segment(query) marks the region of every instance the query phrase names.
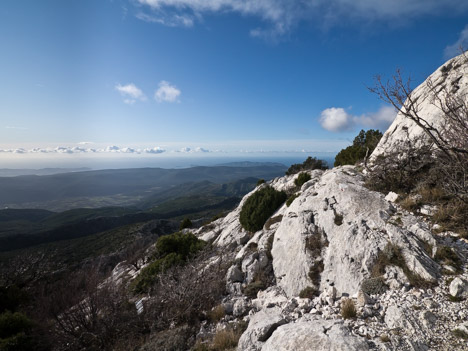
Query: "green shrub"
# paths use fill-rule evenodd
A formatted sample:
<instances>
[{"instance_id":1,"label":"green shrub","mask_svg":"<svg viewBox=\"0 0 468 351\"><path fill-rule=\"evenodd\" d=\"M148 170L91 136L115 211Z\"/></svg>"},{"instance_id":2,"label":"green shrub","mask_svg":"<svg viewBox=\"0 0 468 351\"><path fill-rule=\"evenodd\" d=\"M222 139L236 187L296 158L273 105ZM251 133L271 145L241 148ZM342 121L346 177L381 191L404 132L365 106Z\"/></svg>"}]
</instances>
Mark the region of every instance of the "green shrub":
<instances>
[{"instance_id":1,"label":"green shrub","mask_svg":"<svg viewBox=\"0 0 468 351\"><path fill-rule=\"evenodd\" d=\"M261 229L267 220L278 208L286 199L287 195L283 192L277 191L271 187L268 186L253 193L245 202L240 213L240 222L244 229L251 232L255 232Z\"/></svg>"},{"instance_id":2,"label":"green shrub","mask_svg":"<svg viewBox=\"0 0 468 351\"><path fill-rule=\"evenodd\" d=\"M286 175L290 175L295 174L301 171L312 170L317 169L324 170L328 168L327 164L325 161L312 157L309 156L302 164L295 164L291 165L289 169L286 171Z\"/></svg>"},{"instance_id":3,"label":"green shrub","mask_svg":"<svg viewBox=\"0 0 468 351\"><path fill-rule=\"evenodd\" d=\"M341 304L341 314L343 318L344 319L348 319L355 318L357 314L357 311L353 300L351 299L344 299Z\"/></svg>"},{"instance_id":4,"label":"green shrub","mask_svg":"<svg viewBox=\"0 0 468 351\"><path fill-rule=\"evenodd\" d=\"M305 288L299 293L299 297L302 298L307 298L312 299L316 296L318 295L318 290L312 287L309 286Z\"/></svg>"},{"instance_id":5,"label":"green shrub","mask_svg":"<svg viewBox=\"0 0 468 351\"><path fill-rule=\"evenodd\" d=\"M286 202L287 207L289 207L294 200L301 195L299 194L301 193L296 193L292 195L291 195Z\"/></svg>"},{"instance_id":6,"label":"green shrub","mask_svg":"<svg viewBox=\"0 0 468 351\"><path fill-rule=\"evenodd\" d=\"M159 258L171 253L176 253L181 255L184 260L190 255L196 253L202 249L207 243L199 239L194 235L190 233L185 234L181 232L177 232L172 234L163 236L158 239L156 243L156 253Z\"/></svg>"},{"instance_id":7,"label":"green shrub","mask_svg":"<svg viewBox=\"0 0 468 351\"><path fill-rule=\"evenodd\" d=\"M154 261L141 270L140 274L135 279L132 283L133 289L137 293L147 292L153 284L156 277L170 268L179 265L183 265L187 260L205 247L206 243L190 233L184 234L180 232L160 237L156 243L156 252L153 257Z\"/></svg>"},{"instance_id":8,"label":"green shrub","mask_svg":"<svg viewBox=\"0 0 468 351\"><path fill-rule=\"evenodd\" d=\"M362 291L369 295L378 295L382 294L386 291L388 290L388 286L385 283L385 281L383 277L375 277L377 278L372 278L363 280L361 287Z\"/></svg>"},{"instance_id":9,"label":"green shrub","mask_svg":"<svg viewBox=\"0 0 468 351\"><path fill-rule=\"evenodd\" d=\"M263 179L259 179L257 182L256 186L258 186L265 183L265 180Z\"/></svg>"},{"instance_id":10,"label":"green shrub","mask_svg":"<svg viewBox=\"0 0 468 351\"><path fill-rule=\"evenodd\" d=\"M181 221L180 226L180 230L188 228L191 228L192 227L192 223L190 219L189 218L185 218Z\"/></svg>"},{"instance_id":11,"label":"green shrub","mask_svg":"<svg viewBox=\"0 0 468 351\"><path fill-rule=\"evenodd\" d=\"M366 154L369 156L375 148L380 140L382 136L381 131L371 129L367 131L361 130L359 134L355 138L352 145L342 150L336 155L335 159L334 166L349 165L353 165L360 161L364 160Z\"/></svg>"},{"instance_id":12,"label":"green shrub","mask_svg":"<svg viewBox=\"0 0 468 351\"><path fill-rule=\"evenodd\" d=\"M305 183L311 179L311 177L308 173L304 172L303 172L298 175L294 182L297 187L300 187Z\"/></svg>"}]
</instances>

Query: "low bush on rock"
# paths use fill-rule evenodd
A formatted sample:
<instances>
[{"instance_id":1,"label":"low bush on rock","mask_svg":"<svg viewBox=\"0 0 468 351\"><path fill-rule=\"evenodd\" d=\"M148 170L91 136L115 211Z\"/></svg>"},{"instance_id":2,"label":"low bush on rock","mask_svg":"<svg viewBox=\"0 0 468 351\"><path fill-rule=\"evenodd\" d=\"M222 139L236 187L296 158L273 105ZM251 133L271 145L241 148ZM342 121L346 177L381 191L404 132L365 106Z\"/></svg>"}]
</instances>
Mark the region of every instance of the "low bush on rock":
<instances>
[{"instance_id":1,"label":"low bush on rock","mask_svg":"<svg viewBox=\"0 0 468 351\"><path fill-rule=\"evenodd\" d=\"M291 165L289 169L286 171L286 175L290 175L295 174L302 171L320 169L320 170L324 170L328 169L327 163L323 160L318 159L314 157L309 157L301 164L295 164Z\"/></svg>"},{"instance_id":2,"label":"low bush on rock","mask_svg":"<svg viewBox=\"0 0 468 351\"><path fill-rule=\"evenodd\" d=\"M305 288L299 293L299 297L302 298L307 298L312 299L316 296L318 295L318 290L312 287L309 286Z\"/></svg>"},{"instance_id":3,"label":"low bush on rock","mask_svg":"<svg viewBox=\"0 0 468 351\"><path fill-rule=\"evenodd\" d=\"M388 286L385 283L385 281L383 277L375 277L377 278L372 278L363 280L361 284L361 287L362 291L369 295L378 295L382 294L386 291L388 290Z\"/></svg>"},{"instance_id":4,"label":"low bush on rock","mask_svg":"<svg viewBox=\"0 0 468 351\"><path fill-rule=\"evenodd\" d=\"M311 177L309 173L303 172L298 175L294 182L297 187L300 187L305 183L311 179Z\"/></svg>"},{"instance_id":5,"label":"low bush on rock","mask_svg":"<svg viewBox=\"0 0 468 351\"><path fill-rule=\"evenodd\" d=\"M287 197L286 193L281 191L277 191L271 187L268 186L253 193L245 202L240 213L240 222L244 229L250 232L255 232L263 228L264 225L268 218L272 216L277 209L284 203Z\"/></svg>"}]
</instances>

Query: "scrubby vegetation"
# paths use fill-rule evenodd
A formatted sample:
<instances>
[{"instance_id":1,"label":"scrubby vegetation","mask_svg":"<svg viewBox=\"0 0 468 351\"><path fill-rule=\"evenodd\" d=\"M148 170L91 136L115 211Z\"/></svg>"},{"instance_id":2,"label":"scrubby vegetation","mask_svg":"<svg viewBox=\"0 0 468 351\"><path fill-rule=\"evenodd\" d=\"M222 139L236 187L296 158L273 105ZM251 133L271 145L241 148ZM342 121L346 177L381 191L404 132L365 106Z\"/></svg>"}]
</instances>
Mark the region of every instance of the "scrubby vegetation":
<instances>
[{"instance_id":1,"label":"scrubby vegetation","mask_svg":"<svg viewBox=\"0 0 468 351\"><path fill-rule=\"evenodd\" d=\"M381 131L371 129L367 131L361 130L359 134L355 138L352 145L342 150L336 155L335 159L334 166L349 165L353 165L360 161L362 161L370 155L377 145L380 140L382 136Z\"/></svg>"},{"instance_id":2,"label":"scrubby vegetation","mask_svg":"<svg viewBox=\"0 0 468 351\"><path fill-rule=\"evenodd\" d=\"M385 274L385 268L388 266L393 265L401 268L412 286L422 288L429 288L433 287L434 283L426 280L416 274L407 267L406 261L402 253L401 248L394 244L389 242L385 247L379 254L373 268L371 273L374 278L379 277Z\"/></svg>"},{"instance_id":3,"label":"scrubby vegetation","mask_svg":"<svg viewBox=\"0 0 468 351\"><path fill-rule=\"evenodd\" d=\"M298 187L300 187L305 183L311 179L311 178L310 174L305 172L301 172L298 176L294 181L294 184Z\"/></svg>"},{"instance_id":4,"label":"scrubby vegetation","mask_svg":"<svg viewBox=\"0 0 468 351\"><path fill-rule=\"evenodd\" d=\"M419 139L409 138L395 147L393 151L379 157L373 161L367 183L371 189L384 192L392 191L401 194L408 209L416 211L425 204L437 206L437 210L432 219L441 225L443 230L452 230L464 236L468 236L468 184L467 180L468 170L468 105L464 96L457 96L454 90L449 90L445 84L440 86L429 80L426 82L429 92L426 101L436 105L442 115L442 127L436 128L422 116L411 94L410 82L403 79L398 70L391 81L384 82L378 76L375 88L370 89L384 101L394 106L402 116L415 124L421 129L423 134Z\"/></svg>"},{"instance_id":5,"label":"scrubby vegetation","mask_svg":"<svg viewBox=\"0 0 468 351\"><path fill-rule=\"evenodd\" d=\"M135 292L139 293L148 291L153 284L157 275L166 271L173 266L184 264L189 258L193 256L205 247L206 243L190 233L185 234L178 232L173 234L160 237L156 243L156 249L153 255L153 261L141 271L137 278L132 282Z\"/></svg>"},{"instance_id":6,"label":"scrubby vegetation","mask_svg":"<svg viewBox=\"0 0 468 351\"><path fill-rule=\"evenodd\" d=\"M284 203L287 197L286 193L278 191L269 186L267 186L252 194L245 202L240 213L240 222L244 229L251 232L255 232L261 229L269 217L274 214L278 207Z\"/></svg>"},{"instance_id":7,"label":"scrubby vegetation","mask_svg":"<svg viewBox=\"0 0 468 351\"><path fill-rule=\"evenodd\" d=\"M326 161L318 159L315 157L310 157L310 156L301 164L295 164L291 165L289 169L286 171L286 175L290 175L298 173L302 171L314 170L317 169L324 170L328 168Z\"/></svg>"},{"instance_id":8,"label":"scrubby vegetation","mask_svg":"<svg viewBox=\"0 0 468 351\"><path fill-rule=\"evenodd\" d=\"M188 228L191 228L192 227L192 223L190 219L188 218L184 218L181 222L180 226L180 230Z\"/></svg>"},{"instance_id":9,"label":"scrubby vegetation","mask_svg":"<svg viewBox=\"0 0 468 351\"><path fill-rule=\"evenodd\" d=\"M363 280L361 284L361 288L363 292L367 293L369 295L378 295L382 294L386 291L388 290L388 286L385 284L385 280L382 276Z\"/></svg>"},{"instance_id":10,"label":"scrubby vegetation","mask_svg":"<svg viewBox=\"0 0 468 351\"><path fill-rule=\"evenodd\" d=\"M317 294L318 290L310 286L309 286L305 288L299 293L299 297L302 298L306 298L313 299Z\"/></svg>"}]
</instances>

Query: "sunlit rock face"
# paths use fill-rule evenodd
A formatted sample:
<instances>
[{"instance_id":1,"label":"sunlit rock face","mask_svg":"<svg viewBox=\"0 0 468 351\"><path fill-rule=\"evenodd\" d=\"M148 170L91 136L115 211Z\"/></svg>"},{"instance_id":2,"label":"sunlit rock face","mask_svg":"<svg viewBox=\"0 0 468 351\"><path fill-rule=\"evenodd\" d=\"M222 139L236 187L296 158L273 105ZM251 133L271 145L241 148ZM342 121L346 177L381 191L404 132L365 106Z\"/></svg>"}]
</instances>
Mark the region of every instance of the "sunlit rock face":
<instances>
[{"instance_id":1,"label":"sunlit rock face","mask_svg":"<svg viewBox=\"0 0 468 351\"><path fill-rule=\"evenodd\" d=\"M448 61L441 66L411 93L410 97L415 104L415 108L419 116L423 118L431 126L441 131L444 126L444 119L440 101L444 101L448 93L453 97L467 101L468 95L468 54L464 53ZM429 138L417 124L406 117L403 113L399 112L393 123L384 134L381 140L370 158L374 160L377 156L391 153L401 148L401 145L409 141L416 141L416 148L423 144L431 142Z\"/></svg>"}]
</instances>

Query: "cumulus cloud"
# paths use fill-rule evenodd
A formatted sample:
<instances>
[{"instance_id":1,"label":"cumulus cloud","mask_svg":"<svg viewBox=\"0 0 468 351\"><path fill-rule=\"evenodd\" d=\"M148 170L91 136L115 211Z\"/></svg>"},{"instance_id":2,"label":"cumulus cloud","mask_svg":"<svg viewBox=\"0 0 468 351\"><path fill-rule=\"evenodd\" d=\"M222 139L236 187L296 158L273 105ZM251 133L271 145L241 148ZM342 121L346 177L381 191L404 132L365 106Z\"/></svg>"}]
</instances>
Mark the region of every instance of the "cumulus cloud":
<instances>
[{"instance_id":1,"label":"cumulus cloud","mask_svg":"<svg viewBox=\"0 0 468 351\"><path fill-rule=\"evenodd\" d=\"M143 20L170 26L191 26L197 21L202 21L203 15L230 12L237 13L244 16L256 16L268 24L265 28L256 28L251 31L252 36L266 38L287 33L295 26L302 21L308 21L316 23L324 27L329 27L352 21L357 23L368 22L391 22L407 20L424 16L438 16L449 11L453 12L462 13L468 10L468 2L458 0L391 0L386 1L366 0L320 0L310 1L288 0L142 0L136 0L142 11L136 16ZM150 9L150 16L144 11Z\"/></svg>"},{"instance_id":2,"label":"cumulus cloud","mask_svg":"<svg viewBox=\"0 0 468 351\"><path fill-rule=\"evenodd\" d=\"M130 84L124 85L116 84L115 88L121 95L124 99L124 103L129 104L134 104L137 100L144 101L147 99L144 93L135 84L131 83Z\"/></svg>"},{"instance_id":3,"label":"cumulus cloud","mask_svg":"<svg viewBox=\"0 0 468 351\"><path fill-rule=\"evenodd\" d=\"M396 112L394 108L389 106L383 106L376 112L356 116L349 113L343 108L336 108L334 107L323 110L319 119L321 126L325 129L332 132L340 132L352 130L356 127L360 127L378 129L385 131L390 125L396 117Z\"/></svg>"},{"instance_id":4,"label":"cumulus cloud","mask_svg":"<svg viewBox=\"0 0 468 351\"><path fill-rule=\"evenodd\" d=\"M352 116L345 111L345 109L332 107L333 108L328 108L322 111L319 121L322 127L328 131L337 132L344 131L348 130L352 128Z\"/></svg>"},{"instance_id":5,"label":"cumulus cloud","mask_svg":"<svg viewBox=\"0 0 468 351\"><path fill-rule=\"evenodd\" d=\"M159 147L153 147L155 148L145 149L144 150L145 153L154 154L160 154L165 152L166 150L163 149Z\"/></svg>"},{"instance_id":6,"label":"cumulus cloud","mask_svg":"<svg viewBox=\"0 0 468 351\"><path fill-rule=\"evenodd\" d=\"M456 56L460 54L461 53L460 49L467 50L468 48L468 25L466 25L464 29L461 32L458 39L455 43L452 44L447 46L444 50L444 58L447 60Z\"/></svg>"},{"instance_id":7,"label":"cumulus cloud","mask_svg":"<svg viewBox=\"0 0 468 351\"><path fill-rule=\"evenodd\" d=\"M179 97L181 95L181 91L175 86L168 82L163 80L159 83L159 87L155 92L154 97L156 101L161 102L168 102L172 103L176 102L180 102Z\"/></svg>"}]
</instances>

